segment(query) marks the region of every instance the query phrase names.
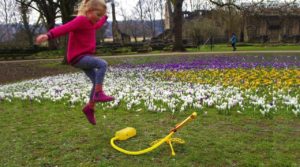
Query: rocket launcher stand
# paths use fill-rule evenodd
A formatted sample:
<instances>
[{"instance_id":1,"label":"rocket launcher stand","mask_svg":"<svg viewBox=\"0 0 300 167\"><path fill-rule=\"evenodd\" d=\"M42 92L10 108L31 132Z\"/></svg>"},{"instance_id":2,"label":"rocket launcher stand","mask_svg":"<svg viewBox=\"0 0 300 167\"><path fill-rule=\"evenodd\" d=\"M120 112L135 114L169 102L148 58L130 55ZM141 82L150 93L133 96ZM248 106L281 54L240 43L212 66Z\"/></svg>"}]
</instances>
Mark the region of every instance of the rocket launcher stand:
<instances>
[{"instance_id":1,"label":"rocket launcher stand","mask_svg":"<svg viewBox=\"0 0 300 167\"><path fill-rule=\"evenodd\" d=\"M197 117L197 113L195 112L192 113L192 114L180 123L175 126L166 137L157 140L151 143L151 147L147 148L143 150L137 151L129 151L119 147L113 143L117 140L127 140L127 139L135 136L136 134L136 129L131 127L128 127L116 132L115 135L116 136L112 138L110 142L113 148L123 153L131 155L137 155L144 154L151 151L155 149L159 146L165 142L169 145L173 156L175 156L175 152L172 143L173 142L182 144L185 143L182 139L176 138L172 138L172 135L176 132L186 124Z\"/></svg>"}]
</instances>

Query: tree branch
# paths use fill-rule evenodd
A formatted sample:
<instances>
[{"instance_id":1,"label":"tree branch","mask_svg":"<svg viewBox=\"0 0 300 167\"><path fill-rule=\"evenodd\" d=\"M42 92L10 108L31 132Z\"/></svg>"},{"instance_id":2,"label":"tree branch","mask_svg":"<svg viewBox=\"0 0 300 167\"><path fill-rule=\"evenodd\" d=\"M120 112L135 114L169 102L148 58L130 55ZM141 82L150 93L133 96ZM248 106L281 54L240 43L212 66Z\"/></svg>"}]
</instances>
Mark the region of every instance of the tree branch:
<instances>
[{"instance_id":1,"label":"tree branch","mask_svg":"<svg viewBox=\"0 0 300 167\"><path fill-rule=\"evenodd\" d=\"M35 10L40 13L41 13L41 9L40 11L39 9L32 6L31 3L34 1L32 0L28 3L23 2L25 1L20 0L16 0L16 2L31 8Z\"/></svg>"},{"instance_id":2,"label":"tree branch","mask_svg":"<svg viewBox=\"0 0 300 167\"><path fill-rule=\"evenodd\" d=\"M209 0L211 3L219 7L234 7L239 10L241 10L241 7L237 5L233 2L229 1L230 2L225 3L218 1L213 0Z\"/></svg>"}]
</instances>

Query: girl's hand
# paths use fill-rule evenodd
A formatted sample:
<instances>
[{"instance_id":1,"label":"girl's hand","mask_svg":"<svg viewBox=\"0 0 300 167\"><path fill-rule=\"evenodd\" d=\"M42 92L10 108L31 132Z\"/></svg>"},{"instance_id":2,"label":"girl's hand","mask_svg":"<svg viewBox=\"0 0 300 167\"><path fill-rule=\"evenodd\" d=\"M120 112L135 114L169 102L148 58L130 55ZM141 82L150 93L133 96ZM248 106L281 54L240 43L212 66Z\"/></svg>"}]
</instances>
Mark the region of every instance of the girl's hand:
<instances>
[{"instance_id":1,"label":"girl's hand","mask_svg":"<svg viewBox=\"0 0 300 167\"><path fill-rule=\"evenodd\" d=\"M39 35L36 39L36 44L38 44L38 45L48 40L48 35L46 34L43 34Z\"/></svg>"}]
</instances>

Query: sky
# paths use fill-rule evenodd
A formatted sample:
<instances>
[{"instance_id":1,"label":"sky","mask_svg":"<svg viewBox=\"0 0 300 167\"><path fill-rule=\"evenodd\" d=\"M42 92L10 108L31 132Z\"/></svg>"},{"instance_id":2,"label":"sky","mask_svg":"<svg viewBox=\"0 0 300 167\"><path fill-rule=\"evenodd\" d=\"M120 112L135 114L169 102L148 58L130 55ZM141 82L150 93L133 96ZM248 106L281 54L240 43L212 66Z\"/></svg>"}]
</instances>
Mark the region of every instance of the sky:
<instances>
[{"instance_id":1,"label":"sky","mask_svg":"<svg viewBox=\"0 0 300 167\"><path fill-rule=\"evenodd\" d=\"M138 1L139 0L115 0L116 6L116 16L118 21L124 20L123 19L122 15L121 17L121 13L120 9L123 8L126 12L127 15L130 16L132 15L132 11ZM30 18L30 23L35 23L38 18L38 16L37 12L33 12ZM112 19L111 12L111 6L109 2L108 6L109 16L109 21L113 20ZM190 1L195 1L193 2L200 1L204 1L202 0L185 0L185 2L189 4ZM267 1L271 1L280 2L285 1L283 0L264 0ZM251 0L239 0L237 1L244 2L248 2ZM58 18L57 23L59 23L62 21L59 19ZM285 0L289 2L293 0ZM158 17L156 18L160 18L160 16L156 16ZM1 2L3 0L0 0L0 4ZM297 0L298 3L300 0ZM257 1L259 0L255 0L253 1ZM0 13L1 15L1 11ZM157 14L159 15L159 13Z\"/></svg>"},{"instance_id":2,"label":"sky","mask_svg":"<svg viewBox=\"0 0 300 167\"><path fill-rule=\"evenodd\" d=\"M126 12L126 13L130 14L134 7L138 1L139 0L115 0L116 6L116 14L117 20L122 20L122 18L121 13L119 9L122 7ZM109 2L108 7L110 8L108 8L111 15L111 6ZM110 15L109 20L112 20L112 16L111 17Z\"/></svg>"},{"instance_id":3,"label":"sky","mask_svg":"<svg viewBox=\"0 0 300 167\"><path fill-rule=\"evenodd\" d=\"M115 0L116 8L116 17L118 21L123 20L123 16L122 18L120 10L121 7L125 10L128 15L132 13L133 12L131 12L138 1L139 0ZM35 11L34 10L30 19L31 24L32 23L36 23L35 22L38 18L38 13ZM111 9L111 5L112 4L108 3L108 8L109 16L108 21L112 21ZM60 21L61 23L61 19L57 19L58 24ZM131 3L128 3L129 2Z\"/></svg>"},{"instance_id":4,"label":"sky","mask_svg":"<svg viewBox=\"0 0 300 167\"><path fill-rule=\"evenodd\" d=\"M122 17L120 11L121 6L129 15L131 14L133 9L137 3L139 1L137 0L115 0L116 6L116 14L117 20L122 20ZM284 2L284 1L288 2L292 2L294 0L265 0L265 2ZM197 2L197 1L201 2L202 1L203 3L203 0L185 0L185 2L188 8L189 8L190 1ZM253 2L251 1L257 2L261 0L238 0L236 1L243 2ZM109 5L108 4L110 12L111 11L110 4ZM300 2L300 0L297 0L297 2ZM111 20L111 17L108 19ZM159 16L156 18L160 18Z\"/></svg>"},{"instance_id":5,"label":"sky","mask_svg":"<svg viewBox=\"0 0 300 167\"><path fill-rule=\"evenodd\" d=\"M138 0L116 0L117 3L118 1L117 7L124 7L122 8L128 12L126 13L131 13L132 10L136 4L137 4ZM117 11L116 11L117 13L119 12Z\"/></svg>"}]
</instances>

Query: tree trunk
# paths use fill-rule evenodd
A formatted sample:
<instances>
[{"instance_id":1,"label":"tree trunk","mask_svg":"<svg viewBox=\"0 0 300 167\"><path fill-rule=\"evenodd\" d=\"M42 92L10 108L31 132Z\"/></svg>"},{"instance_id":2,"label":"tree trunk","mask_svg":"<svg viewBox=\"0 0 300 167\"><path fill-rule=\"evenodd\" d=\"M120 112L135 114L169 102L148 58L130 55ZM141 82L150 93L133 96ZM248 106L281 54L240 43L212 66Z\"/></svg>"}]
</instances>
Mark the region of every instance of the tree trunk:
<instances>
[{"instance_id":1,"label":"tree trunk","mask_svg":"<svg viewBox=\"0 0 300 167\"><path fill-rule=\"evenodd\" d=\"M173 23L174 25L173 20L174 20L172 7L171 0L167 0L166 4L167 8L166 6L166 12L169 12L165 14L167 18L164 19L167 19L167 22L165 26L165 30L170 29L172 30L174 26Z\"/></svg>"},{"instance_id":2,"label":"tree trunk","mask_svg":"<svg viewBox=\"0 0 300 167\"><path fill-rule=\"evenodd\" d=\"M46 20L46 24L47 31L55 27L56 12L58 7L57 3L52 0L44 1L46 0L33 0L33 2L35 2L38 8L40 13L43 15ZM58 48L57 41L54 39L49 41L49 48L50 50L54 50Z\"/></svg>"},{"instance_id":3,"label":"tree trunk","mask_svg":"<svg viewBox=\"0 0 300 167\"><path fill-rule=\"evenodd\" d=\"M70 21L74 18L74 7L78 1L76 0L61 0L60 2L60 6L59 6L62 16L62 21L64 24Z\"/></svg>"},{"instance_id":4,"label":"tree trunk","mask_svg":"<svg viewBox=\"0 0 300 167\"><path fill-rule=\"evenodd\" d=\"M28 40L29 47L33 47L34 43L33 38L33 33L31 31L29 23L27 14L29 9L28 10L28 6L23 3L22 4L21 2L20 7L21 16L24 27Z\"/></svg>"},{"instance_id":5,"label":"tree trunk","mask_svg":"<svg viewBox=\"0 0 300 167\"><path fill-rule=\"evenodd\" d=\"M185 51L185 49L182 42L182 32L183 16L182 9L183 1L185 0L174 0L174 13L173 24L174 22L173 32L174 36L173 51Z\"/></svg>"},{"instance_id":6,"label":"tree trunk","mask_svg":"<svg viewBox=\"0 0 300 167\"><path fill-rule=\"evenodd\" d=\"M144 19L143 6L142 1L144 0L139 0L138 3L138 8L140 13L139 14L140 19L142 26L143 40L144 42L146 39L145 24L144 26L145 22Z\"/></svg>"},{"instance_id":7,"label":"tree trunk","mask_svg":"<svg viewBox=\"0 0 300 167\"><path fill-rule=\"evenodd\" d=\"M49 31L50 29L54 28L57 11L58 6L56 1L50 0L31 0L28 4L24 3L27 1L16 0L16 2L18 2L22 4L22 5L26 5L39 12L46 20L45 22L47 30ZM49 43L49 49L54 50L52 49L57 49L57 44L56 40L50 40ZM37 7L36 7L33 5L30 4L33 2L35 3Z\"/></svg>"},{"instance_id":8,"label":"tree trunk","mask_svg":"<svg viewBox=\"0 0 300 167\"><path fill-rule=\"evenodd\" d=\"M51 40L48 41L49 46L48 46L50 50L54 50L58 49L58 47L57 40L55 39ZM48 31L54 28L55 26L55 19L52 19L50 20L46 18L47 20L47 24L49 24L45 27L47 27L47 31Z\"/></svg>"},{"instance_id":9,"label":"tree trunk","mask_svg":"<svg viewBox=\"0 0 300 167\"><path fill-rule=\"evenodd\" d=\"M135 43L137 43L138 42L137 37L138 36L134 36Z\"/></svg>"},{"instance_id":10,"label":"tree trunk","mask_svg":"<svg viewBox=\"0 0 300 167\"><path fill-rule=\"evenodd\" d=\"M62 20L63 24L64 24L72 20L74 16L74 6L76 5L77 1L78 0L61 0L60 3L60 9L62 16ZM63 46L65 50L64 57L64 58L61 63L63 64L67 64L67 54L68 38L68 34L64 39L64 46Z\"/></svg>"},{"instance_id":11,"label":"tree trunk","mask_svg":"<svg viewBox=\"0 0 300 167\"><path fill-rule=\"evenodd\" d=\"M113 19L112 23L112 27L113 41L115 43L122 43L121 35L119 33L118 22L117 24L115 9L115 4L113 3L111 3L112 9L112 18L113 16L112 20Z\"/></svg>"}]
</instances>

